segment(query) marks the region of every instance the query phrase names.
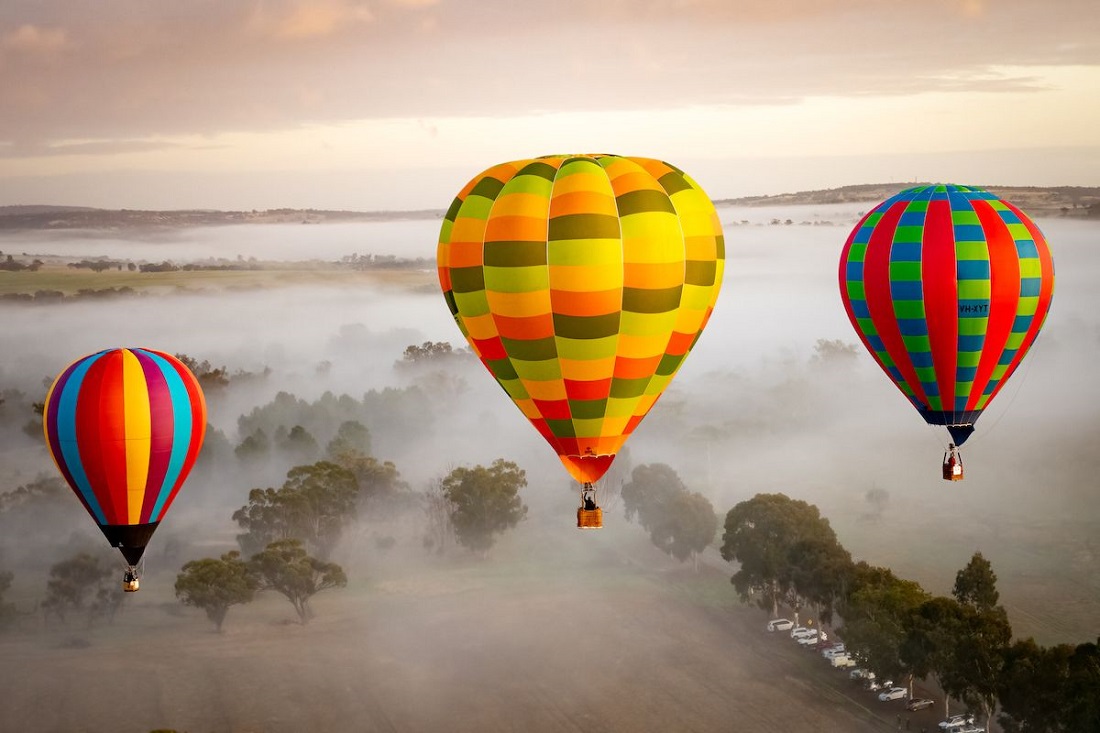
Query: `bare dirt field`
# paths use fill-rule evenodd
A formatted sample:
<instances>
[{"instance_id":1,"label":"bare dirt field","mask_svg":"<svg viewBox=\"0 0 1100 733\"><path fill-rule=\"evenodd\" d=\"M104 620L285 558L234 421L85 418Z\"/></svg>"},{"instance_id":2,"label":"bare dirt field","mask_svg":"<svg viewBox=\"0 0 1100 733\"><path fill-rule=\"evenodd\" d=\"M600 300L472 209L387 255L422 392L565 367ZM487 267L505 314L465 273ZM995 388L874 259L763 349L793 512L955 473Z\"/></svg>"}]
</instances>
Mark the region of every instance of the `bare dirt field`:
<instances>
[{"instance_id":1,"label":"bare dirt field","mask_svg":"<svg viewBox=\"0 0 1100 733\"><path fill-rule=\"evenodd\" d=\"M295 622L291 605L275 595L232 609L220 636L198 610L180 608L170 598L175 569L152 574L111 625L44 624L34 616L0 639L0 731L16 733L98 731L124 733L166 728L193 733L315 731L879 731L894 729L901 702L881 703L782 635L764 632L765 614L737 604L724 569L702 566L698 574L659 555L637 527L626 525L600 534L516 530L485 559L390 561L352 575L348 588L314 598L316 618L304 627Z\"/></svg>"}]
</instances>

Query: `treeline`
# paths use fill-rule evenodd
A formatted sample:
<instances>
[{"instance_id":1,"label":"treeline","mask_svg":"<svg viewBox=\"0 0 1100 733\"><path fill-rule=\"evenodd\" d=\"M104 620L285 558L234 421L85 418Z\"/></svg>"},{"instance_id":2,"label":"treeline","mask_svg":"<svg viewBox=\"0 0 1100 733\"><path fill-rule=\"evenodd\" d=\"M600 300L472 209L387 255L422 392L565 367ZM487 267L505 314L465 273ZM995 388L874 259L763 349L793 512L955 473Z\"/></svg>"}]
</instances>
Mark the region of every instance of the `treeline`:
<instances>
[{"instance_id":1,"label":"treeline","mask_svg":"<svg viewBox=\"0 0 1100 733\"><path fill-rule=\"evenodd\" d=\"M725 519L721 556L741 566L730 579L741 598L777 615L780 603L796 610L810 609L826 623L839 624L838 634L848 649L880 677L933 679L947 695L983 713L987 721L999 710L998 721L1007 733L1100 733L1100 642L1043 647L1031 639L1015 640L1004 607L998 604L997 578L989 562L979 552L958 572L951 596L934 596L914 581L897 577L890 569L853 561L816 507L780 494L760 494L732 508Z\"/></svg>"}]
</instances>

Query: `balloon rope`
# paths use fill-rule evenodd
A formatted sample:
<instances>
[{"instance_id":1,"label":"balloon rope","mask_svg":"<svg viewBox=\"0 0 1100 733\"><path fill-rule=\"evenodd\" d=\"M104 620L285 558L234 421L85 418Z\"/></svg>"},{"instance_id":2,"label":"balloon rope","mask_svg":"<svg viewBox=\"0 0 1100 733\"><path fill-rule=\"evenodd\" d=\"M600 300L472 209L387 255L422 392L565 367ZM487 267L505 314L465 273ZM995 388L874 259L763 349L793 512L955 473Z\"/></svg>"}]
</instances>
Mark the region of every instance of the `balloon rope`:
<instances>
[{"instance_id":1,"label":"balloon rope","mask_svg":"<svg viewBox=\"0 0 1100 733\"><path fill-rule=\"evenodd\" d=\"M1024 367L1017 380L1014 380L1014 386L1008 401L999 412L987 429L985 429L979 439L982 440L994 430L1010 409L1013 404L1020 393L1023 385L1031 371L1035 358L1028 359L1024 358ZM1033 357L1036 355L1028 353ZM1007 375L1010 377L1015 375Z\"/></svg>"}]
</instances>

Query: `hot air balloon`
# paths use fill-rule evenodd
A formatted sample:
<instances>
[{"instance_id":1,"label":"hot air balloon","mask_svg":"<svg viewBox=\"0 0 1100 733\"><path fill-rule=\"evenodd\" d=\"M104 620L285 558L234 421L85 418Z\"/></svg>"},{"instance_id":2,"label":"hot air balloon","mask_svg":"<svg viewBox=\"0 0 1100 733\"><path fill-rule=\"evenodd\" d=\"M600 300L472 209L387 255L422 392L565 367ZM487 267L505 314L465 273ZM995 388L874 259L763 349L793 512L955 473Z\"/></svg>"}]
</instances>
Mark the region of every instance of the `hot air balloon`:
<instances>
[{"instance_id":1,"label":"hot air balloon","mask_svg":"<svg viewBox=\"0 0 1100 733\"><path fill-rule=\"evenodd\" d=\"M127 564L123 586L126 591L137 591L139 582L137 567L150 538L179 491L199 454L206 428L206 404L197 380L185 365L169 354L144 348L105 350L76 360L59 375L47 394L43 413L45 440L60 472L112 546L119 548Z\"/></svg>"},{"instance_id":2,"label":"hot air balloon","mask_svg":"<svg viewBox=\"0 0 1100 733\"><path fill-rule=\"evenodd\" d=\"M852 325L876 361L929 424L945 426L952 439L943 458L944 479L959 480L964 476L958 448L974 430L975 422L1011 376L1032 345L1048 313L1054 287L1054 268L1047 242L1036 225L1017 207L982 189L955 185L932 185L909 188L878 205L852 230L840 257L839 282L842 299Z\"/></svg>"},{"instance_id":3,"label":"hot air balloon","mask_svg":"<svg viewBox=\"0 0 1100 733\"><path fill-rule=\"evenodd\" d=\"M658 160L610 155L559 155L503 163L476 175L458 194L444 218L437 253L439 279L445 300L472 349L507 394L558 455L568 473L582 485L578 527L602 527L602 512L595 502L595 483L604 475L624 443L661 395L704 329L718 296L724 265L724 242L720 223L710 199L685 172Z\"/></svg>"}]
</instances>

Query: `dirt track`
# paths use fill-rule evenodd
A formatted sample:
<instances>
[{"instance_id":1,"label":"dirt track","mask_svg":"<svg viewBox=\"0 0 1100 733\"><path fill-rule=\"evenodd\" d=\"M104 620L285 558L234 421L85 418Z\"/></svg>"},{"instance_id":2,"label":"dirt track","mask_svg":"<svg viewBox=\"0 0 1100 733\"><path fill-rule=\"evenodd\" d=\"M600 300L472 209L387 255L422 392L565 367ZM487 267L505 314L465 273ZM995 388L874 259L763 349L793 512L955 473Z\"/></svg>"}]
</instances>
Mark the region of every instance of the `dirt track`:
<instances>
[{"instance_id":1,"label":"dirt track","mask_svg":"<svg viewBox=\"0 0 1100 733\"><path fill-rule=\"evenodd\" d=\"M159 727L194 732L381 731L881 731L893 729L894 704L872 702L870 693L852 693L844 672L834 671L787 640L763 632L764 614L734 605L726 574L671 564L648 547L636 527L585 541L591 554L521 561L523 537L498 547L488 561L408 568L384 567L343 590L315 598L316 618L304 628L293 622L290 604L271 596L231 610L224 633L218 636L200 612L189 609L181 616L168 601L172 575L147 577L146 588L110 627L28 628L0 639L0 730L23 733L92 731L145 733ZM88 647L72 648L73 639L86 640Z\"/></svg>"}]
</instances>

